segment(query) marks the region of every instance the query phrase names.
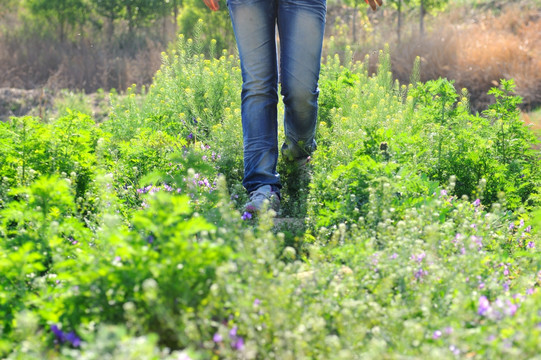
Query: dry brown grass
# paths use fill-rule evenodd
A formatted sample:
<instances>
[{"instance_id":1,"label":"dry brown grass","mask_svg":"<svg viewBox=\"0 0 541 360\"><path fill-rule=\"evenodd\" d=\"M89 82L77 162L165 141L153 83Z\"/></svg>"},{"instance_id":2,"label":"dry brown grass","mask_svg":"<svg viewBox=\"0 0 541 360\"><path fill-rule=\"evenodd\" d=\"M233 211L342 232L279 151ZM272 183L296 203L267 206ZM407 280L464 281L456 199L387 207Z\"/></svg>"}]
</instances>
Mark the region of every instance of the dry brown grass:
<instances>
[{"instance_id":1,"label":"dry brown grass","mask_svg":"<svg viewBox=\"0 0 541 360\"><path fill-rule=\"evenodd\" d=\"M483 109L493 100L486 93L492 87L498 84L499 80L514 78L516 85L516 93L523 97L523 108L532 109L541 104L541 10L524 8L516 5L507 7L497 16L486 13L470 22L457 24L449 20L423 39L415 38L403 43L393 51L393 68L399 78L407 82L415 56L421 56L421 81L443 77L454 79L457 88L468 88L473 106L477 110ZM453 21L456 17L449 16Z\"/></svg>"},{"instance_id":2,"label":"dry brown grass","mask_svg":"<svg viewBox=\"0 0 541 360\"><path fill-rule=\"evenodd\" d=\"M87 40L83 40L77 43L62 43L37 37L22 40L18 38L10 38L2 37L0 41L0 88L9 88L32 89L45 87L54 90L67 88L71 89L82 90L88 93L93 92L100 88L108 90L112 88L123 90L134 84L148 84L161 64L161 54L165 47L153 41L145 41L137 51L130 49L122 49L117 46L105 43L96 45Z\"/></svg>"}]
</instances>

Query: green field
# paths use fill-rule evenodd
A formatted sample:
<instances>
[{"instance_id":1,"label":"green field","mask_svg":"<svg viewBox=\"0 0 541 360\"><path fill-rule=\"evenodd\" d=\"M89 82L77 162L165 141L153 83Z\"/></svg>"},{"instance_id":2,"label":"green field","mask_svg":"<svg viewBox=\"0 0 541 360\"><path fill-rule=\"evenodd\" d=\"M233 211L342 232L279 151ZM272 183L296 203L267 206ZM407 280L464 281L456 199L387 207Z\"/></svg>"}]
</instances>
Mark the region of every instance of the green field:
<instances>
[{"instance_id":1,"label":"green field","mask_svg":"<svg viewBox=\"0 0 541 360\"><path fill-rule=\"evenodd\" d=\"M97 122L88 114L69 110L49 121L31 117L13 118L0 124L0 355L7 359L477 359L537 358L541 352L541 240L541 166L539 152L531 149L537 138L521 121L513 81L503 81L490 92L497 102L480 115L470 113L467 90L457 92L450 81L442 79L421 83L417 66L409 86L392 81L389 53L379 53L377 74L369 75L366 64L329 56L322 67L318 137L309 180L300 180L282 163L278 164L284 185L283 211L275 220L272 213L249 219L241 213L247 197L242 187L242 137L240 121L240 73L238 57L225 53L215 60L198 55L197 44L180 36L176 49L163 57L164 64L148 89L131 88L124 97L112 94L106 122Z\"/></svg>"}]
</instances>

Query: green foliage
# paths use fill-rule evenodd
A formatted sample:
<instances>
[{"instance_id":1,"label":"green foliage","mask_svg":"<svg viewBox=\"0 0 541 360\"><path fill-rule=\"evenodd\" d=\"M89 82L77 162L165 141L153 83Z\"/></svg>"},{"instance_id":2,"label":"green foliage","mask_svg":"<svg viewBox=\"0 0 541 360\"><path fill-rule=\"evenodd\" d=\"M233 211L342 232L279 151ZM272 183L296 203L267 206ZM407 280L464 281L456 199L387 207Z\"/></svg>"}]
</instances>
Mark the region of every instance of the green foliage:
<instances>
[{"instance_id":1,"label":"green foliage","mask_svg":"<svg viewBox=\"0 0 541 360\"><path fill-rule=\"evenodd\" d=\"M318 145L304 183L279 162L284 181L282 217L303 216L288 229L269 213L244 221L239 211L247 198L242 188L242 137L239 100L241 77L236 56L209 58L201 54L203 47L181 36L176 49L163 56L164 64L150 89L132 90L124 97L113 94L110 120L100 125L84 114L69 111L49 124L34 118L14 118L0 125L0 357L10 359L45 358L72 359L134 358L167 359L285 359L420 358L532 358L540 354L540 272L539 155L530 149L535 137L518 119L512 82L502 81L501 88L490 91L498 101L481 116L470 114L466 91L456 92L452 83L444 79L404 86L392 81L388 50L381 52L378 74L369 76L366 64L346 62L331 56L322 68Z\"/></svg>"},{"instance_id":2,"label":"green foliage","mask_svg":"<svg viewBox=\"0 0 541 360\"><path fill-rule=\"evenodd\" d=\"M54 19L58 28L60 41L63 42L66 35L66 25L74 25L83 22L86 17L86 2L83 0L27 0L29 10L36 16L49 19Z\"/></svg>"},{"instance_id":3,"label":"green foliage","mask_svg":"<svg viewBox=\"0 0 541 360\"><path fill-rule=\"evenodd\" d=\"M177 20L179 28L179 33L183 34L196 40L200 39L203 40L200 44L210 44L210 40L213 39L217 42L215 49L230 49L235 43L234 35L229 14L224 2L222 2L219 10L215 12L208 9L201 0L184 0L180 9L179 16ZM209 53L213 56L211 48L206 48L204 53ZM205 24L204 29L201 27L200 20Z\"/></svg>"}]
</instances>

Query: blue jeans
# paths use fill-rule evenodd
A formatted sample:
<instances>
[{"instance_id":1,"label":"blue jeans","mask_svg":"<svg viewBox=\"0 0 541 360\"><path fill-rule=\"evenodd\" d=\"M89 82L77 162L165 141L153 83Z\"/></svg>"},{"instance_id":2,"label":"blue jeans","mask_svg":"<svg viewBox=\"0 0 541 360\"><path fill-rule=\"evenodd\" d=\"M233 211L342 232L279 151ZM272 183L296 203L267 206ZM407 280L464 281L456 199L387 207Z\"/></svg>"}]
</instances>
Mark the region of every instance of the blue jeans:
<instances>
[{"instance_id":1,"label":"blue jeans","mask_svg":"<svg viewBox=\"0 0 541 360\"><path fill-rule=\"evenodd\" d=\"M315 135L317 116L318 83L326 12L326 0L227 0L240 57L243 82L241 97L241 109L244 149L244 187L250 192L264 185L270 185L277 190L281 188L277 165L278 155L277 124L278 85L279 73L284 106L284 127L286 140L282 147L282 153L286 152L296 158L306 157L316 148ZM280 40L280 72L278 68L276 37L276 25Z\"/></svg>"}]
</instances>

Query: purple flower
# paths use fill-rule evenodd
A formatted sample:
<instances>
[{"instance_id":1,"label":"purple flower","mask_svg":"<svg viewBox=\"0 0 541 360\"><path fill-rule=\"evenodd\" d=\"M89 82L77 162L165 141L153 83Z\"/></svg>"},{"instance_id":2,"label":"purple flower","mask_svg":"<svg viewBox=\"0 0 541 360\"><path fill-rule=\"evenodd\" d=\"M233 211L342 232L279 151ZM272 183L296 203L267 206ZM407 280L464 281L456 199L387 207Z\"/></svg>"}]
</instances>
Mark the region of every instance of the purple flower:
<instances>
[{"instance_id":1,"label":"purple flower","mask_svg":"<svg viewBox=\"0 0 541 360\"><path fill-rule=\"evenodd\" d=\"M222 342L223 341L223 337L218 333L215 333L213 337L213 341L216 343Z\"/></svg>"},{"instance_id":2,"label":"purple flower","mask_svg":"<svg viewBox=\"0 0 541 360\"><path fill-rule=\"evenodd\" d=\"M153 235L149 235L147 238L147 242L151 244L153 243L155 239Z\"/></svg>"},{"instance_id":3,"label":"purple flower","mask_svg":"<svg viewBox=\"0 0 541 360\"><path fill-rule=\"evenodd\" d=\"M529 241L527 245L527 247L531 249L535 248L535 243L533 241Z\"/></svg>"},{"instance_id":4,"label":"purple flower","mask_svg":"<svg viewBox=\"0 0 541 360\"><path fill-rule=\"evenodd\" d=\"M533 288L528 288L526 291L526 295L532 295L535 291L535 289Z\"/></svg>"},{"instance_id":5,"label":"purple flower","mask_svg":"<svg viewBox=\"0 0 541 360\"><path fill-rule=\"evenodd\" d=\"M181 353L177 359L178 360L192 360L190 356L189 355L185 353Z\"/></svg>"},{"instance_id":6,"label":"purple flower","mask_svg":"<svg viewBox=\"0 0 541 360\"><path fill-rule=\"evenodd\" d=\"M517 311L518 307L517 305L512 303L509 301L507 301L507 307L505 310L505 311L508 316L512 316L515 315L516 311Z\"/></svg>"},{"instance_id":7,"label":"purple flower","mask_svg":"<svg viewBox=\"0 0 541 360\"><path fill-rule=\"evenodd\" d=\"M421 254L417 255L412 255L411 258L413 260L419 262L419 263L423 261L423 260L426 256L426 255L423 251Z\"/></svg>"},{"instance_id":8,"label":"purple flower","mask_svg":"<svg viewBox=\"0 0 541 360\"><path fill-rule=\"evenodd\" d=\"M393 253L390 257L390 259L395 259L399 256L398 255L397 253Z\"/></svg>"},{"instance_id":9,"label":"purple flower","mask_svg":"<svg viewBox=\"0 0 541 360\"><path fill-rule=\"evenodd\" d=\"M72 331L65 335L65 339L69 342L75 347L79 347L81 343L81 339Z\"/></svg>"},{"instance_id":10,"label":"purple flower","mask_svg":"<svg viewBox=\"0 0 541 360\"><path fill-rule=\"evenodd\" d=\"M255 306L259 306L261 304L261 300L257 298L254 300L254 301L253 305Z\"/></svg>"},{"instance_id":11,"label":"purple flower","mask_svg":"<svg viewBox=\"0 0 541 360\"><path fill-rule=\"evenodd\" d=\"M114 261L116 262L120 262L121 261L121 257L119 256L115 256Z\"/></svg>"},{"instance_id":12,"label":"purple flower","mask_svg":"<svg viewBox=\"0 0 541 360\"><path fill-rule=\"evenodd\" d=\"M238 328L237 326L234 326L229 332L230 337L234 338L235 337L237 336L237 332Z\"/></svg>"},{"instance_id":13,"label":"purple flower","mask_svg":"<svg viewBox=\"0 0 541 360\"><path fill-rule=\"evenodd\" d=\"M241 218L243 219L241 220L247 220L252 219L252 215L251 213L246 211L247 212L244 212Z\"/></svg>"},{"instance_id":14,"label":"purple flower","mask_svg":"<svg viewBox=\"0 0 541 360\"><path fill-rule=\"evenodd\" d=\"M437 331L434 331L433 335L433 339L438 339L442 336L442 332L439 330L435 330Z\"/></svg>"},{"instance_id":15,"label":"purple flower","mask_svg":"<svg viewBox=\"0 0 541 360\"><path fill-rule=\"evenodd\" d=\"M81 343L81 339L72 331L68 333L64 333L57 325L51 325L50 330L51 328L51 330L55 336L57 341L61 343L67 342L71 343L74 347L79 347Z\"/></svg>"},{"instance_id":16,"label":"purple flower","mask_svg":"<svg viewBox=\"0 0 541 360\"><path fill-rule=\"evenodd\" d=\"M530 233L532 228L530 224L529 226L527 226L524 230L525 233Z\"/></svg>"},{"instance_id":17,"label":"purple flower","mask_svg":"<svg viewBox=\"0 0 541 360\"><path fill-rule=\"evenodd\" d=\"M51 330L57 338L62 339L64 338L64 333L59 328L57 325L51 325L50 330L51 328Z\"/></svg>"},{"instance_id":18,"label":"purple flower","mask_svg":"<svg viewBox=\"0 0 541 360\"><path fill-rule=\"evenodd\" d=\"M524 219L521 219L520 222L519 227L523 227L524 225Z\"/></svg>"},{"instance_id":19,"label":"purple flower","mask_svg":"<svg viewBox=\"0 0 541 360\"><path fill-rule=\"evenodd\" d=\"M483 282L481 282L478 286L479 289L484 289L485 287L485 283Z\"/></svg>"},{"instance_id":20,"label":"purple flower","mask_svg":"<svg viewBox=\"0 0 541 360\"><path fill-rule=\"evenodd\" d=\"M484 296L482 296L479 298L478 307L478 314L482 316L489 312L491 308L489 300Z\"/></svg>"},{"instance_id":21,"label":"purple flower","mask_svg":"<svg viewBox=\"0 0 541 360\"><path fill-rule=\"evenodd\" d=\"M451 345L450 344L449 349L454 355L458 356L460 354L460 350L453 345Z\"/></svg>"},{"instance_id":22,"label":"purple flower","mask_svg":"<svg viewBox=\"0 0 541 360\"><path fill-rule=\"evenodd\" d=\"M244 347L244 341L242 337L236 337L233 342L232 344L232 348L236 350L242 350Z\"/></svg>"},{"instance_id":23,"label":"purple flower","mask_svg":"<svg viewBox=\"0 0 541 360\"><path fill-rule=\"evenodd\" d=\"M193 133L190 133L187 137L188 140L192 140L193 138Z\"/></svg>"},{"instance_id":24,"label":"purple flower","mask_svg":"<svg viewBox=\"0 0 541 360\"><path fill-rule=\"evenodd\" d=\"M514 223L510 223L508 229L508 230L512 230L514 227L515 226Z\"/></svg>"},{"instance_id":25,"label":"purple flower","mask_svg":"<svg viewBox=\"0 0 541 360\"><path fill-rule=\"evenodd\" d=\"M420 279L421 279L429 273L425 270L421 268L414 273L415 278L419 280Z\"/></svg>"},{"instance_id":26,"label":"purple flower","mask_svg":"<svg viewBox=\"0 0 541 360\"><path fill-rule=\"evenodd\" d=\"M440 196L446 196L447 195L447 191L445 190L441 190L440 192Z\"/></svg>"},{"instance_id":27,"label":"purple flower","mask_svg":"<svg viewBox=\"0 0 541 360\"><path fill-rule=\"evenodd\" d=\"M481 205L481 203L480 199L476 199L472 204L476 207L479 207L477 206Z\"/></svg>"}]
</instances>

